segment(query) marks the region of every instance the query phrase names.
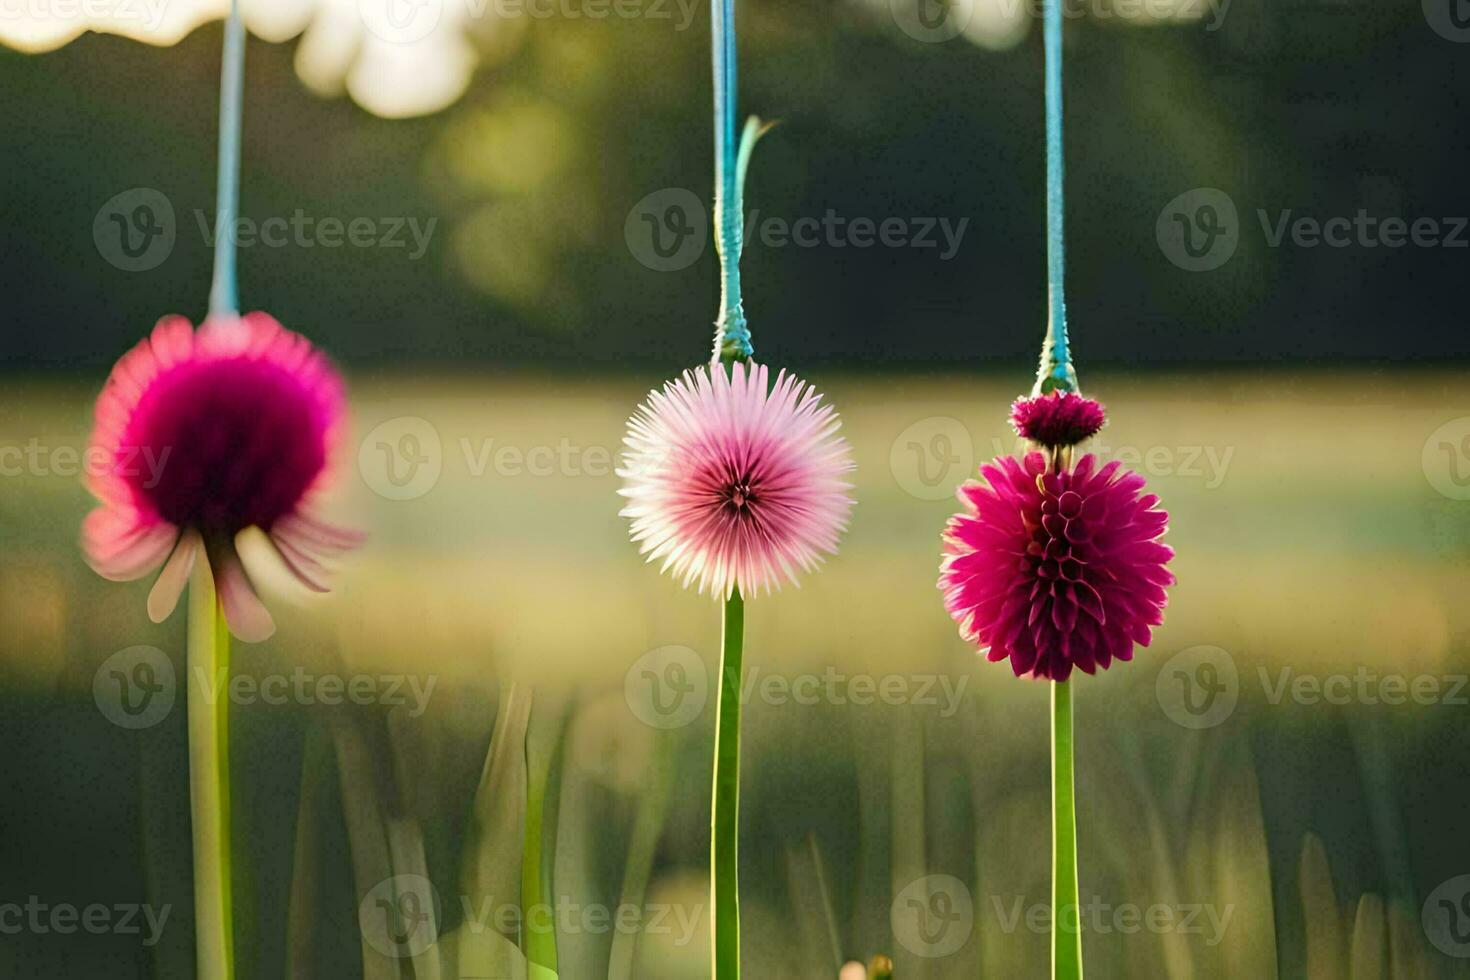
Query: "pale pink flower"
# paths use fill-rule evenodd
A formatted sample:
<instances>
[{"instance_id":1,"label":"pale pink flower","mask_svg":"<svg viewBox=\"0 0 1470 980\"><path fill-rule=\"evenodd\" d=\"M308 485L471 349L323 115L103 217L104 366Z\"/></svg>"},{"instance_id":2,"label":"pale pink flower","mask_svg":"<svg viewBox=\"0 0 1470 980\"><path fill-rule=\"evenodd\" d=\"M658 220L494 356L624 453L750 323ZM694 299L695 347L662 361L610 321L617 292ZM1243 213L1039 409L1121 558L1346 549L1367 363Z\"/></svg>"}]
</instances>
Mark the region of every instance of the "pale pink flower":
<instances>
[{"instance_id":1,"label":"pale pink flower","mask_svg":"<svg viewBox=\"0 0 1470 980\"><path fill-rule=\"evenodd\" d=\"M256 526L266 533L286 566L309 588L325 592L323 560L360 543L361 535L326 524L310 515L310 502L322 485L344 413L343 385L333 366L306 339L283 328L264 312L208 319L196 332L185 317L161 319L151 334L118 361L98 399L88 458L104 462L88 471L88 487L101 503L83 522L82 541L88 564L109 580L134 580L163 567L148 598L149 617L159 623L172 612L197 560L208 561L230 631L247 642L265 638L275 630L272 618L257 596L234 546L238 532Z\"/></svg>"},{"instance_id":2,"label":"pale pink flower","mask_svg":"<svg viewBox=\"0 0 1470 980\"><path fill-rule=\"evenodd\" d=\"M834 553L853 504L845 477L853 468L849 445L838 433L840 419L813 388L783 370L771 386L766 366L736 362L731 367L696 368L653 392L630 420L619 475L624 478L622 515L631 519L630 535L650 561L657 561L683 583L724 599L737 590L746 598L816 566L825 554Z\"/></svg>"}]
</instances>

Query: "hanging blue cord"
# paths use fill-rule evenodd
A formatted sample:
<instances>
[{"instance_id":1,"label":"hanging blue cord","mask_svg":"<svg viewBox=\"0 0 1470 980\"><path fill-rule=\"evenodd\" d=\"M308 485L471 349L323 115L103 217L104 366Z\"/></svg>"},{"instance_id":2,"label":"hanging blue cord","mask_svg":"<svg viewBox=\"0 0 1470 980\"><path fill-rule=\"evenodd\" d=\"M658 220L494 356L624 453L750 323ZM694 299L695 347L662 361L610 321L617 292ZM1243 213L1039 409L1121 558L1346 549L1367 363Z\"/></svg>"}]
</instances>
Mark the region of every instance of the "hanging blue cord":
<instances>
[{"instance_id":1,"label":"hanging blue cord","mask_svg":"<svg viewBox=\"0 0 1470 980\"><path fill-rule=\"evenodd\" d=\"M220 115L214 269L209 304L209 315L232 315L238 312L235 229L238 214L242 85L245 39L237 0L231 0L231 9L225 25L220 94Z\"/></svg>"},{"instance_id":2,"label":"hanging blue cord","mask_svg":"<svg viewBox=\"0 0 1470 980\"><path fill-rule=\"evenodd\" d=\"M716 242L721 270L721 302L716 327L713 361L717 363L748 359L754 354L742 302L739 265L743 242L742 168L739 163L742 147L736 137L736 40L734 18L734 0L712 0L711 16L715 134L715 206ZM748 129L746 138L754 142Z\"/></svg>"},{"instance_id":3,"label":"hanging blue cord","mask_svg":"<svg viewBox=\"0 0 1470 980\"><path fill-rule=\"evenodd\" d=\"M1064 281L1065 274L1062 56L1062 29L1061 0L1046 0L1044 10L1045 99L1046 115L1046 179L1048 299L1048 326L1035 390L1038 394L1056 390L1078 391L1078 386L1068 343Z\"/></svg>"}]
</instances>

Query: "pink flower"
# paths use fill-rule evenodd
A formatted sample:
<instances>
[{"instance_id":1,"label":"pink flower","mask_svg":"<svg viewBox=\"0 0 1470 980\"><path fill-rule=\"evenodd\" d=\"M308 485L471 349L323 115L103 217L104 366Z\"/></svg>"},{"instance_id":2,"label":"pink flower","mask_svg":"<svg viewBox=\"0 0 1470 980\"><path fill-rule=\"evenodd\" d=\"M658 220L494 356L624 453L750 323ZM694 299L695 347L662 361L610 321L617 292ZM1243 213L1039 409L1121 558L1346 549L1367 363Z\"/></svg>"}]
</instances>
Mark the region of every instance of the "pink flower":
<instances>
[{"instance_id":1,"label":"pink flower","mask_svg":"<svg viewBox=\"0 0 1470 980\"><path fill-rule=\"evenodd\" d=\"M1068 469L1049 472L1042 452L1031 452L1022 462L1005 456L981 467L982 481L967 481L957 492L967 511L951 517L944 534L944 555L939 583L947 610L960 627L961 635L987 652L992 663L1008 658L1016 675L1066 681L1074 666L1089 674L1118 660L1132 660L1134 644L1149 645L1152 627L1162 623L1167 587L1175 578L1164 566L1175 552L1160 540L1167 530L1167 517L1154 494L1141 495L1145 480L1114 461L1100 467L1091 453Z\"/></svg>"},{"instance_id":2,"label":"pink flower","mask_svg":"<svg viewBox=\"0 0 1470 980\"><path fill-rule=\"evenodd\" d=\"M1012 405L1011 424L1019 436L1043 446L1054 447L1075 445L1097 433L1106 422L1103 407L1096 401L1074 393L1059 390L1049 394L1017 399Z\"/></svg>"},{"instance_id":3,"label":"pink flower","mask_svg":"<svg viewBox=\"0 0 1470 980\"><path fill-rule=\"evenodd\" d=\"M266 532L285 564L307 587L325 592L323 559L361 543L361 535L322 523L308 514L307 504L322 482L344 410L343 386L334 368L309 342L261 312L238 317L210 318L196 332L185 317L164 317L150 335L117 362L98 400L88 458L105 461L88 475L88 487L101 503L83 522L82 541L88 563L105 578L131 581L163 567L147 601L150 618L159 623L173 611L197 559L208 561L230 630L243 641L263 640L275 630L234 549L237 533L253 525Z\"/></svg>"},{"instance_id":4,"label":"pink flower","mask_svg":"<svg viewBox=\"0 0 1470 980\"><path fill-rule=\"evenodd\" d=\"M818 564L823 553L834 553L853 503L844 477L853 467L848 444L838 434L839 418L811 387L782 371L771 387L766 366L736 362L730 369L699 367L653 392L630 420L620 474L626 482L620 492L628 501L621 514L631 519L631 536L650 561L662 560L662 568L720 599L738 589L747 598Z\"/></svg>"}]
</instances>

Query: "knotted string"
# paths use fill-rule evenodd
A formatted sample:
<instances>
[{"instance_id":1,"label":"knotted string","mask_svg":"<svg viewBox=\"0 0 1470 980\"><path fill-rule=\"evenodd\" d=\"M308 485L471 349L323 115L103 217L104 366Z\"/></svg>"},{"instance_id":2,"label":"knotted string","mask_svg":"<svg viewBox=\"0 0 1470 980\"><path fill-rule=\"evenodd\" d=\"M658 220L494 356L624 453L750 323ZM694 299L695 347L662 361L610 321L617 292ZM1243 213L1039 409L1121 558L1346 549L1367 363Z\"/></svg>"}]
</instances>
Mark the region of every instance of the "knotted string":
<instances>
[{"instance_id":1,"label":"knotted string","mask_svg":"<svg viewBox=\"0 0 1470 980\"><path fill-rule=\"evenodd\" d=\"M711 10L714 107L715 205L716 246L721 268L721 301L714 342L713 362L717 364L749 359L754 353L743 307L739 270L739 262L743 245L743 178L750 145L755 141L748 125L745 138L737 143L735 122L737 93L736 40L734 18L734 0L713 0Z\"/></svg>"},{"instance_id":2,"label":"knotted string","mask_svg":"<svg viewBox=\"0 0 1470 980\"><path fill-rule=\"evenodd\" d=\"M1062 57L1062 21L1060 0L1046 0L1044 15L1046 154L1047 252L1048 288L1048 325L1033 395L1057 390L1077 392L1078 384L1069 349L1064 285L1065 269Z\"/></svg>"},{"instance_id":3,"label":"knotted string","mask_svg":"<svg viewBox=\"0 0 1470 980\"><path fill-rule=\"evenodd\" d=\"M208 312L212 316L229 316L239 312L235 237L239 195L241 117L243 96L244 30L240 17L238 0L231 0L230 12L225 24L220 93L220 123L218 143L218 168L214 265Z\"/></svg>"}]
</instances>

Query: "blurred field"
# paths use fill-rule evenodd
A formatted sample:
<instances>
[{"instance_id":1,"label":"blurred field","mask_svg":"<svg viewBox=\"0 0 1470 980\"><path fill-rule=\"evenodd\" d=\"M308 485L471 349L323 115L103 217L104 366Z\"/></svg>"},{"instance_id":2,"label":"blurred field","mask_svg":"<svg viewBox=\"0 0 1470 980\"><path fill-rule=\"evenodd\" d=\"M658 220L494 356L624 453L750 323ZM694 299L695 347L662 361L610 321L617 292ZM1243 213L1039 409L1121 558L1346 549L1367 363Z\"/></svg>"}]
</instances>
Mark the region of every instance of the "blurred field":
<instances>
[{"instance_id":1,"label":"blurred field","mask_svg":"<svg viewBox=\"0 0 1470 980\"><path fill-rule=\"evenodd\" d=\"M1470 968L1432 943L1435 887L1470 870L1465 814L1470 801L1470 709L1448 695L1470 667L1470 503L1436 491L1470 462L1425 443L1447 422L1470 415L1463 373L1293 373L1083 377L1112 413L1100 443L1144 469L1169 511L1178 578L1166 626L1134 662L1077 685L1081 893L1111 907L1085 940L1089 977L1369 978L1467 976ZM562 977L684 978L706 975L707 754L714 708L667 732L644 725L625 696L625 677L645 653L671 644L694 650L714 680L717 608L641 565L626 538L610 464L629 410L660 377L603 381L491 376L422 382L354 376L354 437L334 514L373 535L326 598L273 593L278 636L235 654L240 673L407 674L436 684L421 716L379 706L238 704L233 710L244 976L478 977L498 940L474 930L465 909L495 890L520 853L495 831L517 800L482 778L493 728L532 691L526 759L562 758L555 892L580 905L654 904L682 912L698 929L563 935ZM748 604L747 670L780 685L827 672L928 684L939 703L801 704L757 692L746 708L742 855L746 974L758 979L834 977L839 960L889 952L905 978L1045 976L1048 936L1014 913L1049 899L1046 689L979 661L957 638L934 589L939 534L961 471L1012 445L1003 420L1018 385L985 377L821 377L856 451L858 506L842 552L801 586ZM163 648L184 679L182 617L155 628L143 612L147 584L107 585L84 567L74 543L88 499L55 450L86 445L89 388L9 381L0 411L0 448L33 446L49 461L0 478L0 821L0 902L151 902L174 910L155 947L129 935L6 934L0 949L3 976L191 976L192 938L183 697L160 724L135 732L112 725L93 702L93 675L113 652L141 643ZM409 960L377 955L358 928L358 905L374 879L364 840L392 874L424 869L442 899L437 945ZM1163 664L1198 646L1221 647L1238 676L1239 704L1216 725L1196 730L1171 721ZM1272 695L1284 678L1366 675L1439 678L1437 703L1324 703ZM957 877L970 898L969 938L952 953L912 920L906 887L930 874ZM1200 908L1192 922L1123 933L1111 908ZM412 494L411 457L439 477Z\"/></svg>"}]
</instances>

